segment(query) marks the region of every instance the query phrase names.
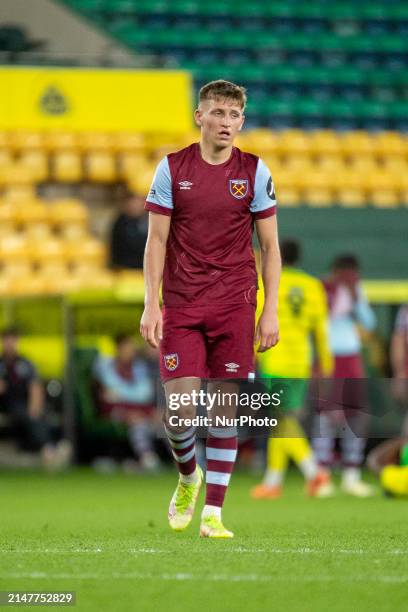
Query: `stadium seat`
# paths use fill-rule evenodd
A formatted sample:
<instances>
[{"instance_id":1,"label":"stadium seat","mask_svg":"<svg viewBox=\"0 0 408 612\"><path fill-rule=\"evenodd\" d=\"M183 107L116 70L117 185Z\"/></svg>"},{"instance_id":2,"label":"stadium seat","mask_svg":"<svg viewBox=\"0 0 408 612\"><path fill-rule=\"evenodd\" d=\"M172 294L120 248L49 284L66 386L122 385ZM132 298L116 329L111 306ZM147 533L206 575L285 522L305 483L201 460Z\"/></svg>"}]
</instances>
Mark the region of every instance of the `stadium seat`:
<instances>
[{"instance_id":1,"label":"stadium seat","mask_svg":"<svg viewBox=\"0 0 408 612\"><path fill-rule=\"evenodd\" d=\"M13 204L1 202L0 207L0 241L3 236L8 236L16 230L17 224L16 212L16 208Z\"/></svg>"},{"instance_id":2,"label":"stadium seat","mask_svg":"<svg viewBox=\"0 0 408 612\"><path fill-rule=\"evenodd\" d=\"M39 132L34 132L22 130L18 130L10 133L9 138L9 144L10 148L18 152L26 150L33 150L42 151L45 147L46 143L46 139L43 133Z\"/></svg>"},{"instance_id":3,"label":"stadium seat","mask_svg":"<svg viewBox=\"0 0 408 612\"><path fill-rule=\"evenodd\" d=\"M113 135L107 133L99 132L85 132L78 135L78 145L81 150L86 151L113 151L115 143L115 139Z\"/></svg>"},{"instance_id":4,"label":"stadium seat","mask_svg":"<svg viewBox=\"0 0 408 612\"><path fill-rule=\"evenodd\" d=\"M143 154L145 150L145 137L143 134L135 133L119 132L114 135L113 145L116 151L120 152L124 152L139 153Z\"/></svg>"},{"instance_id":5,"label":"stadium seat","mask_svg":"<svg viewBox=\"0 0 408 612\"><path fill-rule=\"evenodd\" d=\"M48 161L48 155L42 150L32 149L24 150L19 157L19 163L22 167L27 168L31 175L34 182L42 182L46 180L49 174Z\"/></svg>"},{"instance_id":6,"label":"stadium seat","mask_svg":"<svg viewBox=\"0 0 408 612\"><path fill-rule=\"evenodd\" d=\"M114 155L107 151L100 150L102 151L92 151L87 154L84 161L85 173L85 177L92 182L107 183L113 182L117 179L116 168L116 161Z\"/></svg>"},{"instance_id":7,"label":"stadium seat","mask_svg":"<svg viewBox=\"0 0 408 612\"><path fill-rule=\"evenodd\" d=\"M89 217L88 210L84 204L79 200L72 198L67 198L63 199L53 200L50 204L49 217L56 229L63 233L70 227L83 228L87 226Z\"/></svg>"},{"instance_id":8,"label":"stadium seat","mask_svg":"<svg viewBox=\"0 0 408 612\"><path fill-rule=\"evenodd\" d=\"M374 149L373 137L366 132L360 131L352 131L339 135L339 143L341 151L346 155L357 155L366 154L370 155Z\"/></svg>"},{"instance_id":9,"label":"stadium seat","mask_svg":"<svg viewBox=\"0 0 408 612\"><path fill-rule=\"evenodd\" d=\"M310 152L315 155L336 155L340 153L340 143L338 134L331 130L315 130L309 134L309 144Z\"/></svg>"},{"instance_id":10,"label":"stadium seat","mask_svg":"<svg viewBox=\"0 0 408 612\"><path fill-rule=\"evenodd\" d=\"M59 262L62 264L68 260L68 256L65 250L65 245L63 241L56 238L50 238L46 240L31 240L28 244L28 246L30 257L35 265L42 266L45 261L53 260L55 262Z\"/></svg>"},{"instance_id":11,"label":"stadium seat","mask_svg":"<svg viewBox=\"0 0 408 612\"><path fill-rule=\"evenodd\" d=\"M364 206L366 203L366 196L364 191L360 189L356 188L348 187L336 190L335 197L335 201L344 207L351 208Z\"/></svg>"},{"instance_id":12,"label":"stadium seat","mask_svg":"<svg viewBox=\"0 0 408 612\"><path fill-rule=\"evenodd\" d=\"M106 262L106 249L103 243L91 238L88 238L78 243L67 241L64 243L66 257L69 262L77 272L80 270L93 270L96 268L102 268Z\"/></svg>"},{"instance_id":13,"label":"stadium seat","mask_svg":"<svg viewBox=\"0 0 408 612\"><path fill-rule=\"evenodd\" d=\"M400 202L399 195L396 190L384 190L380 188L368 191L368 201L376 207L379 208L395 208L399 206Z\"/></svg>"},{"instance_id":14,"label":"stadium seat","mask_svg":"<svg viewBox=\"0 0 408 612\"><path fill-rule=\"evenodd\" d=\"M280 186L277 192L277 198L278 206L288 207L293 206L298 206L301 202L300 193L298 190Z\"/></svg>"},{"instance_id":15,"label":"stadium seat","mask_svg":"<svg viewBox=\"0 0 408 612\"><path fill-rule=\"evenodd\" d=\"M24 229L25 235L28 239L32 238L41 239L48 238L50 234L51 228L49 217L49 210L47 206L40 202L33 201L23 204L16 208L16 219L19 225Z\"/></svg>"},{"instance_id":16,"label":"stadium seat","mask_svg":"<svg viewBox=\"0 0 408 612\"><path fill-rule=\"evenodd\" d=\"M78 182L82 180L83 174L81 156L74 150L60 150L54 153L52 160L52 177L59 182L65 183Z\"/></svg>"},{"instance_id":17,"label":"stadium seat","mask_svg":"<svg viewBox=\"0 0 408 612\"><path fill-rule=\"evenodd\" d=\"M45 135L44 143L46 148L51 151L59 151L78 150L79 148L78 135L73 132L67 132L51 131Z\"/></svg>"},{"instance_id":18,"label":"stadium seat","mask_svg":"<svg viewBox=\"0 0 408 612\"><path fill-rule=\"evenodd\" d=\"M143 172L147 164L145 156L137 152L126 152L118 155L118 176L125 180L132 180L132 177L136 176L138 173Z\"/></svg>"},{"instance_id":19,"label":"stadium seat","mask_svg":"<svg viewBox=\"0 0 408 612\"><path fill-rule=\"evenodd\" d=\"M302 200L308 205L315 208L319 208L331 206L333 202L333 197L331 192L329 189L319 188L313 188L309 189L305 189L302 194L303 196Z\"/></svg>"}]
</instances>

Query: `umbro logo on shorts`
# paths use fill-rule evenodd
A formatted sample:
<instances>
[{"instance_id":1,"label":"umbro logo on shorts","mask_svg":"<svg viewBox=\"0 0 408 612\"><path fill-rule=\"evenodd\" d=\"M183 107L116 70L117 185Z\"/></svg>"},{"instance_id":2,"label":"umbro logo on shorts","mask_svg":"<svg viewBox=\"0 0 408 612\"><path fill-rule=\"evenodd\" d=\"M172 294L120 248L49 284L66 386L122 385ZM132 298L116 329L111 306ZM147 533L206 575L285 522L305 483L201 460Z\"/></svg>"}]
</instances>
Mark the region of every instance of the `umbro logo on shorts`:
<instances>
[{"instance_id":1,"label":"umbro logo on shorts","mask_svg":"<svg viewBox=\"0 0 408 612\"><path fill-rule=\"evenodd\" d=\"M240 367L239 364L233 363L235 362L233 362L225 364L226 370L228 372L237 372L239 367Z\"/></svg>"},{"instance_id":2,"label":"umbro logo on shorts","mask_svg":"<svg viewBox=\"0 0 408 612\"><path fill-rule=\"evenodd\" d=\"M193 183L189 181L185 180L178 183L180 185L180 189L183 190L190 190Z\"/></svg>"},{"instance_id":3,"label":"umbro logo on shorts","mask_svg":"<svg viewBox=\"0 0 408 612\"><path fill-rule=\"evenodd\" d=\"M175 354L164 355L164 361L166 369L170 371L174 371L179 365L179 358L177 353L173 353Z\"/></svg>"}]
</instances>

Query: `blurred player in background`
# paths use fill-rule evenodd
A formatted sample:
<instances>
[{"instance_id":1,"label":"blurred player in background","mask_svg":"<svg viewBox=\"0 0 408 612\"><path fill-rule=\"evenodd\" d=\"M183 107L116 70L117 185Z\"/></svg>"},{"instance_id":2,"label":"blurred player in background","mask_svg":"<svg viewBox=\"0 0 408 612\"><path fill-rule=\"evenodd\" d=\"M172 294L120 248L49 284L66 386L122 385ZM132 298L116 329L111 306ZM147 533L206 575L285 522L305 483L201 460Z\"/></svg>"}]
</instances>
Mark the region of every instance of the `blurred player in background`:
<instances>
[{"instance_id":1,"label":"blurred player in background","mask_svg":"<svg viewBox=\"0 0 408 612\"><path fill-rule=\"evenodd\" d=\"M123 422L127 425L130 445L142 469L148 471L155 471L159 466L159 460L154 450L153 442L154 424L156 420L155 391L154 379L151 375L151 367L147 360L137 354L136 346L132 335L122 334L116 337L116 354L114 358L99 356L94 367L94 374L99 386L98 394L99 398L99 407L102 414L112 420Z\"/></svg>"},{"instance_id":2,"label":"blurred player in background","mask_svg":"<svg viewBox=\"0 0 408 612\"><path fill-rule=\"evenodd\" d=\"M400 403L402 408L406 411L408 407L408 305L402 305L398 312L391 341L391 347L390 358L393 376L392 387L392 393L396 400ZM408 435L408 419L406 416L402 434Z\"/></svg>"},{"instance_id":3,"label":"blurred player in background","mask_svg":"<svg viewBox=\"0 0 408 612\"><path fill-rule=\"evenodd\" d=\"M22 450L40 453L41 463L45 469L56 470L65 468L70 462L72 455L72 447L69 441L61 440L56 444L54 444L51 428L46 418L45 411L45 395L43 383L40 379L34 364L20 354L18 350L19 331L14 328L7 328L2 333L2 339L3 349L0 358L0 408L4 410L10 420L12 437L17 440Z\"/></svg>"},{"instance_id":4,"label":"blurred player in background","mask_svg":"<svg viewBox=\"0 0 408 612\"><path fill-rule=\"evenodd\" d=\"M268 440L267 461L267 468L263 482L252 489L251 496L256 499L275 499L282 495L282 484L289 459L293 459L306 479L308 495L323 496L331 486L329 474L318 466L312 450L298 419L300 409L304 406L308 384L308 380L312 373L313 357L313 339L319 366L320 374L325 377L331 376L333 363L328 340L328 323L327 300L322 283L297 267L300 257L300 246L295 240L285 240L281 245L281 253L283 266L279 291L279 316L281 335L280 341L275 350L260 354L258 361L261 377L276 379L291 379L286 381L289 395L282 405L283 412L275 435Z\"/></svg>"},{"instance_id":5,"label":"blurred player in background","mask_svg":"<svg viewBox=\"0 0 408 612\"><path fill-rule=\"evenodd\" d=\"M408 437L406 437L396 439L388 440L375 447L369 454L367 458L367 466L379 477L383 490L387 495L397 497L404 496L408 496Z\"/></svg>"},{"instance_id":6,"label":"blurred player in background","mask_svg":"<svg viewBox=\"0 0 408 612\"><path fill-rule=\"evenodd\" d=\"M366 497L373 494L373 488L361 480L361 470L366 442L363 430L367 415L363 408L366 398L364 379L366 375L361 352L361 341L358 326L372 332L376 324L375 316L362 290L359 274L359 263L354 255L345 254L336 258L332 265L332 273L324 282L328 297L330 314L330 344L335 360L334 374L333 389L327 406L322 408L315 418L315 430L313 444L316 455L321 465L328 468L332 465L336 433L342 432L341 442L342 456L342 488L344 492L357 497Z\"/></svg>"},{"instance_id":7,"label":"blurred player in background","mask_svg":"<svg viewBox=\"0 0 408 612\"><path fill-rule=\"evenodd\" d=\"M128 193L123 209L114 220L111 231L110 242L110 263L113 268L118 269L142 269L144 251L147 238L147 216L144 210L144 199L140 195Z\"/></svg>"},{"instance_id":8,"label":"blurred player in background","mask_svg":"<svg viewBox=\"0 0 408 612\"><path fill-rule=\"evenodd\" d=\"M280 270L280 259L277 233L275 192L270 172L261 159L236 148L232 143L244 124L245 89L229 82L220 80L209 83L200 90L195 120L201 131L201 141L167 156L159 163L146 203L149 213L149 233L145 256L145 308L141 321L141 334L153 346L161 345L161 374L167 398L172 394L199 391L202 378L209 378L208 392L237 392L239 385L233 379L251 379L255 376L254 343L257 275L252 243L253 228L255 224L262 254L262 276L265 289L264 307L255 333L263 352L278 342L277 300ZM230 538L234 535L223 526L221 512L237 452L237 433L235 428L209 427L206 445L206 497L201 519L200 536ZM170 504L169 521L172 530L181 531L190 523L203 477L195 455L195 428L184 425L182 419L195 415L195 407L191 403L178 411L178 426L170 425L168 411L165 419L167 436L179 471L179 482ZM233 407L218 407L225 416L236 416ZM159 302L159 288L163 276L163 317Z\"/></svg>"}]
</instances>

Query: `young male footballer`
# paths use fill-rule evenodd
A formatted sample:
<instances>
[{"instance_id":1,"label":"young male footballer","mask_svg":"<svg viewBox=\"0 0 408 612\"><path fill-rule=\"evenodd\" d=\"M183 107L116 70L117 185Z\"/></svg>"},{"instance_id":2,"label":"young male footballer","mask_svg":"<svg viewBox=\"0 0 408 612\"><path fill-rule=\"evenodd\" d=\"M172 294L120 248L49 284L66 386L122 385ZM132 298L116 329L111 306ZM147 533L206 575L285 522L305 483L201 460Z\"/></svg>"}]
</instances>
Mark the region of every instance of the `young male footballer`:
<instances>
[{"instance_id":1,"label":"young male footballer","mask_svg":"<svg viewBox=\"0 0 408 612\"><path fill-rule=\"evenodd\" d=\"M218 80L201 87L195 121L202 131L200 141L163 158L158 165L145 206L149 213L149 231L145 254L145 306L140 325L141 334L152 347L160 347L161 375L167 398L182 393L191 395L201 389L201 379L208 379L207 392L212 393L237 387L236 379L254 378L254 341L259 343L258 351L265 351L278 342L277 299L281 263L278 244L274 185L269 170L261 159L232 146L244 123L245 89L228 81ZM177 412L177 424L172 417L175 413L167 409L165 420L166 432L179 473L179 481L170 503L168 517L171 529L183 531L191 521L203 478L195 456L195 429L183 422L195 415L194 402L184 401ZM209 427L206 443L206 497L201 519L200 536L230 539L234 535L222 524L221 511L237 453L237 433L234 427ZM251 240L255 224L262 256L262 277L265 289L264 307L255 332L257 274ZM163 312L159 302L159 288L163 279Z\"/></svg>"}]
</instances>

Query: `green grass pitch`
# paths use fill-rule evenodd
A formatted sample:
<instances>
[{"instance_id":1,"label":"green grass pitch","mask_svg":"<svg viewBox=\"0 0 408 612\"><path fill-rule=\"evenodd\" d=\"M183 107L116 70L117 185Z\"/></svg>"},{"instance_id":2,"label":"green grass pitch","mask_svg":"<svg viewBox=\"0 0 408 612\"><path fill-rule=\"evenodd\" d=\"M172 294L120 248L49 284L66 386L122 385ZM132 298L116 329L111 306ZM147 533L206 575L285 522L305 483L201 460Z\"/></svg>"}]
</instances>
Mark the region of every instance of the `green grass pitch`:
<instances>
[{"instance_id":1,"label":"green grass pitch","mask_svg":"<svg viewBox=\"0 0 408 612\"><path fill-rule=\"evenodd\" d=\"M300 476L291 474L283 498L277 501L252 501L247 492L257 479L247 474L234 473L223 516L226 526L235 532L235 539L222 541L204 540L198 537L199 513L204 499L201 492L198 512L187 531L179 534L170 532L167 523L167 508L176 480L175 473L170 472L153 477L96 474L87 469L80 469L58 476L21 472L0 474L1 539L0 550L0 590L50 591L75 590L78 597L74 610L97 611L214 611L261 610L288 611L406 610L408 606L408 501L387 499L380 495L366 500L350 499L340 494L332 500L310 500L304 496Z\"/></svg>"}]
</instances>

